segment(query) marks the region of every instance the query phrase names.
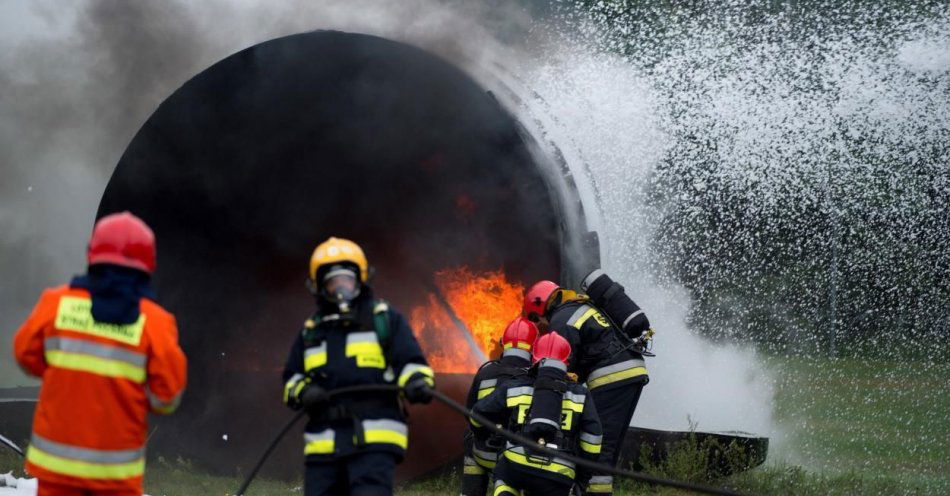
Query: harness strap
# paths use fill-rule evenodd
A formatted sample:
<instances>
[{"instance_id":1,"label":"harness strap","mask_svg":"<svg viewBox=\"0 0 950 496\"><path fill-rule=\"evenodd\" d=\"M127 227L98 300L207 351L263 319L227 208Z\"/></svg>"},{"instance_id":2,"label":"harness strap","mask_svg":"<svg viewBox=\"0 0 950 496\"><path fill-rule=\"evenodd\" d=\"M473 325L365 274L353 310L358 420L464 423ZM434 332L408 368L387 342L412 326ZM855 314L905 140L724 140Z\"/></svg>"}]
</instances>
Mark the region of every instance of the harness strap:
<instances>
[{"instance_id":1,"label":"harness strap","mask_svg":"<svg viewBox=\"0 0 950 496\"><path fill-rule=\"evenodd\" d=\"M542 376L537 378L534 383L535 391L544 390L549 390L561 393L567 392L567 385L564 381Z\"/></svg>"},{"instance_id":2,"label":"harness strap","mask_svg":"<svg viewBox=\"0 0 950 496\"><path fill-rule=\"evenodd\" d=\"M514 377L522 375L527 373L524 369L517 367L507 365L499 364L497 368L498 372L497 377L503 376Z\"/></svg>"}]
</instances>

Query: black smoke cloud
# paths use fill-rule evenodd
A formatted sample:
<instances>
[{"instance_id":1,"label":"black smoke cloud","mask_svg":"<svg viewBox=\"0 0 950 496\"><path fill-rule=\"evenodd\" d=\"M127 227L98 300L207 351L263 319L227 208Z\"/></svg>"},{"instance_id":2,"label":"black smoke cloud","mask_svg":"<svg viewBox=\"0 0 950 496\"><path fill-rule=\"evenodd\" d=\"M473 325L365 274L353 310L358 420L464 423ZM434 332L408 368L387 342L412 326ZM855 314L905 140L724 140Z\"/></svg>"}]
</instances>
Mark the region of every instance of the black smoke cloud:
<instances>
[{"instance_id":1,"label":"black smoke cloud","mask_svg":"<svg viewBox=\"0 0 950 496\"><path fill-rule=\"evenodd\" d=\"M523 42L530 18L538 13L515 2L495 1L482 3L417 0L402 2L215 2L127 2L116 0L94 0L68 5L56 2L32 2L28 5L6 4L1 22L10 27L0 39L0 228L4 233L0 245L0 353L8 358L10 337L43 287L64 282L71 274L83 270L83 251L103 189L124 148L161 101L198 72L236 51L282 35L327 28L370 33L414 44L470 70L503 49L495 39L503 38L508 46ZM0 361L6 383L23 383L9 359Z\"/></svg>"}]
</instances>

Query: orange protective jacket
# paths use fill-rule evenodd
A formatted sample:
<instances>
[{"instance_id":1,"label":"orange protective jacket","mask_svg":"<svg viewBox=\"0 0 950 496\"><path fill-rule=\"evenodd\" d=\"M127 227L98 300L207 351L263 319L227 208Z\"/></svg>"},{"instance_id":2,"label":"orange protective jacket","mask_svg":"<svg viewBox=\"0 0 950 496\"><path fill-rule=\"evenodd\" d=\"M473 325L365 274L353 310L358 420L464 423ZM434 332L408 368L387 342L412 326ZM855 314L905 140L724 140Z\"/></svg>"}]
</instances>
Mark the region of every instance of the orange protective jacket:
<instances>
[{"instance_id":1,"label":"orange protective jacket","mask_svg":"<svg viewBox=\"0 0 950 496\"><path fill-rule=\"evenodd\" d=\"M93 490L142 489L148 411L167 415L176 408L186 382L186 359L177 342L177 328L174 316L151 300L140 298L140 317L134 324L120 325L97 322L92 318L90 294L86 290L64 286L44 290L31 314L15 335L14 350L17 362L27 373L42 378L42 385L34 416L32 437L26 459L26 471L41 480Z\"/></svg>"}]
</instances>

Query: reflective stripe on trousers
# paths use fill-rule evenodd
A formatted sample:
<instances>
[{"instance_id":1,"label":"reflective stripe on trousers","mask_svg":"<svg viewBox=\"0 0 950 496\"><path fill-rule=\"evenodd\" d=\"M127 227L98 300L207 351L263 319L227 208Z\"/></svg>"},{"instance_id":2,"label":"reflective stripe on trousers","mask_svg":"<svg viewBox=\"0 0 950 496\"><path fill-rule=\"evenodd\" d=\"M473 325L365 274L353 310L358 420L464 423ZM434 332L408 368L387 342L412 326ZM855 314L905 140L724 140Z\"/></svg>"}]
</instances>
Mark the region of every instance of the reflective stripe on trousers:
<instances>
[{"instance_id":1,"label":"reflective stripe on trousers","mask_svg":"<svg viewBox=\"0 0 950 496\"><path fill-rule=\"evenodd\" d=\"M504 480L496 479L494 485L493 496L506 496L510 495L515 496L521 496L522 492L506 484Z\"/></svg>"},{"instance_id":2,"label":"reflective stripe on trousers","mask_svg":"<svg viewBox=\"0 0 950 496\"><path fill-rule=\"evenodd\" d=\"M41 468L54 472L75 477L95 479L124 479L143 475L145 466L145 448L126 450L106 450L87 448L52 441L33 433L26 457L29 462Z\"/></svg>"},{"instance_id":3,"label":"reflective stripe on trousers","mask_svg":"<svg viewBox=\"0 0 950 496\"><path fill-rule=\"evenodd\" d=\"M476 462L483 467L490 469L494 468L496 464L498 456L497 452L482 450L473 446L471 451Z\"/></svg>"},{"instance_id":4,"label":"reflective stripe on trousers","mask_svg":"<svg viewBox=\"0 0 950 496\"><path fill-rule=\"evenodd\" d=\"M483 475L487 474L487 470L476 462L475 458L466 456L463 460L463 474L468 475Z\"/></svg>"},{"instance_id":5,"label":"reflective stripe on trousers","mask_svg":"<svg viewBox=\"0 0 950 496\"><path fill-rule=\"evenodd\" d=\"M607 475L600 475L596 476L592 476L588 483L586 492L590 494L599 494L612 493L613 489L612 484L613 480L613 476Z\"/></svg>"}]
</instances>

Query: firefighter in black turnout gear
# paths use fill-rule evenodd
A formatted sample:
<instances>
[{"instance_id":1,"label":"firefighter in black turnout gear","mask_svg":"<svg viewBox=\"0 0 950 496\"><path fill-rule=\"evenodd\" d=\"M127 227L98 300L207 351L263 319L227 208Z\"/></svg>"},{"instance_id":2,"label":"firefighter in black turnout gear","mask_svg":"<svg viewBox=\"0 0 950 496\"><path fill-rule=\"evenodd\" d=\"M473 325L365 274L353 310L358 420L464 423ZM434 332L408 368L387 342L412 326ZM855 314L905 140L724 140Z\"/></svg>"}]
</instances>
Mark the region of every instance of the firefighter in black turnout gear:
<instances>
[{"instance_id":1,"label":"firefighter in black turnout gear","mask_svg":"<svg viewBox=\"0 0 950 496\"><path fill-rule=\"evenodd\" d=\"M574 381L567 373L567 362L571 349L567 341L556 333L550 333L536 340L533 356L534 364L529 375L513 378L498 385L493 392L475 404L473 411L507 428L556 451L595 460L602 448L602 429L595 407L585 386ZM518 444L508 442L493 471L494 483L493 496L528 496L569 495L575 481L577 468L574 463L565 459L537 452ZM484 436L486 429L474 422L476 436Z\"/></svg>"},{"instance_id":2,"label":"firefighter in black turnout gear","mask_svg":"<svg viewBox=\"0 0 950 496\"><path fill-rule=\"evenodd\" d=\"M548 329L563 336L571 346L570 371L577 373L580 381L586 383L598 411L604 432L603 448L597 461L610 466L617 466L622 445L643 388L649 380L642 353L644 340L653 335L648 321L642 311L623 293L623 289L598 270L588 275L582 287L589 287L596 279L597 301L613 307L622 299L624 312L619 326L587 295L563 288L550 281L539 281L525 293L524 316L537 323L542 333ZM585 470L578 479L587 494L608 495L613 493L613 476L606 473L589 472Z\"/></svg>"},{"instance_id":3,"label":"firefighter in black turnout gear","mask_svg":"<svg viewBox=\"0 0 950 496\"><path fill-rule=\"evenodd\" d=\"M499 359L487 362L476 373L467 397L466 408L471 410L477 401L490 395L497 386L510 379L527 375L528 370L532 363L532 349L538 334L536 326L525 318L519 316L507 326L501 339L503 352ZM485 496L489 482L489 476L496 464L498 456L504 446L504 439L498 436L475 436L473 430L466 431L465 444L465 455L463 459L463 474L461 480L461 496Z\"/></svg>"},{"instance_id":4,"label":"firefighter in black turnout gear","mask_svg":"<svg viewBox=\"0 0 950 496\"><path fill-rule=\"evenodd\" d=\"M309 285L317 300L317 310L304 324L293 345L283 373L285 403L293 409L305 408L310 416L305 431L305 495L392 495L394 466L402 460L407 447L408 431L400 397L396 394L377 393L329 398L328 391L344 387L371 384L398 384L408 402L430 402L434 377L405 318L382 301L375 299L367 282L369 271L367 260L359 246L350 241L331 237L315 249L311 258Z\"/></svg>"}]
</instances>

